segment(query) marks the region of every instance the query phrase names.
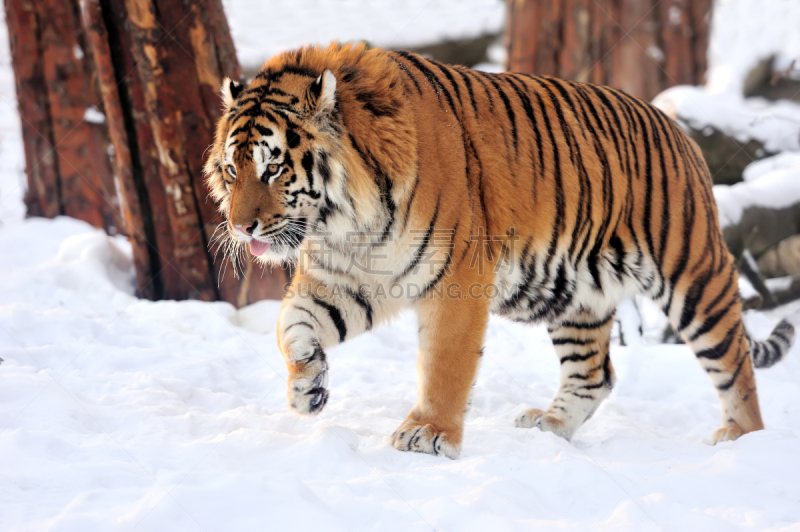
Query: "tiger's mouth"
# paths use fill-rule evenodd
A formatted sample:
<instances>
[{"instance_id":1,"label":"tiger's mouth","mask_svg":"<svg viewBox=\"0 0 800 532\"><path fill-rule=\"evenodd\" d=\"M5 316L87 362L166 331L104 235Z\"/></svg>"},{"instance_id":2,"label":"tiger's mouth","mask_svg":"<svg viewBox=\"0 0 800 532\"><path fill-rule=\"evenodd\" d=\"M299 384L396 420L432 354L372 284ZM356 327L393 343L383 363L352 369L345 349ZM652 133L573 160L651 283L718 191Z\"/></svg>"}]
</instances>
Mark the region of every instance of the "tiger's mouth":
<instances>
[{"instance_id":1,"label":"tiger's mouth","mask_svg":"<svg viewBox=\"0 0 800 532\"><path fill-rule=\"evenodd\" d=\"M250 253L254 256L259 256L264 254L268 250L272 243L262 241L254 238L249 241L249 247Z\"/></svg>"},{"instance_id":2,"label":"tiger's mouth","mask_svg":"<svg viewBox=\"0 0 800 532\"><path fill-rule=\"evenodd\" d=\"M295 250L300 246L306 237L307 231L307 222L305 218L288 218L278 223L256 235L233 234L235 238L241 241L246 242L249 247L250 253L254 256L261 256L271 249L275 252L279 253L285 250Z\"/></svg>"}]
</instances>

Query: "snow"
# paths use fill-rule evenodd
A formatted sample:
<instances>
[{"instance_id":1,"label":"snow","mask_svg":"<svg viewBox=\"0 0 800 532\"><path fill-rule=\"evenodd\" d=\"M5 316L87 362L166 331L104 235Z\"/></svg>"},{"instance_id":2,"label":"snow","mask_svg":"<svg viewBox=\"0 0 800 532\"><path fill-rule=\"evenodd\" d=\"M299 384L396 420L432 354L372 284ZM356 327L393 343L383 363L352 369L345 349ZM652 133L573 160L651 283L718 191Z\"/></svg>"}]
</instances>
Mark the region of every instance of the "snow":
<instances>
[{"instance_id":1,"label":"snow","mask_svg":"<svg viewBox=\"0 0 800 532\"><path fill-rule=\"evenodd\" d=\"M286 370L276 345L274 330L279 303L266 301L237 310L225 303L145 301L134 298L130 245L70 218L23 219L24 165L4 24L0 24L0 250L0 453L0 530L432 530L737 530L741 529L798 530L800 519L800 347L795 345L785 361L757 374L762 412L768 429L711 447L707 442L720 420L716 393L687 346L653 344L664 318L652 303L637 299L645 338L632 347L611 346L618 382L613 394L569 443L549 433L512 427L514 416L528 406L546 407L557 389L559 367L545 330L492 319L487 333L485 354L467 419L462 454L458 460L397 452L387 439L415 402L416 319L408 312L390 324L331 350L331 400L321 416L304 420L289 412L285 402ZM773 311L748 313L746 322L753 335L763 338L782 316L800 317L800 302ZM327 2L306 3L304 14L321 5L329 23L338 14ZM285 40L305 20L272 26ZM755 187L788 167L780 166L745 184ZM365 2L342 3L345 22ZM454 3L431 4L432 14L441 18ZM245 26L241 13L230 21L240 32L257 25ZM324 29L325 23L308 21L309 28ZM389 19L400 28L409 18ZM624 326L633 324L628 307Z\"/></svg>"},{"instance_id":2,"label":"snow","mask_svg":"<svg viewBox=\"0 0 800 532\"><path fill-rule=\"evenodd\" d=\"M712 125L726 134L744 143L751 139L759 140L769 152L794 151L800 150L800 105L786 100L770 102L761 98L744 98L731 94L717 95L702 87L678 86L664 91L655 97L652 103L672 117L678 117L695 129L701 130L708 125Z\"/></svg>"},{"instance_id":3,"label":"snow","mask_svg":"<svg viewBox=\"0 0 800 532\"><path fill-rule=\"evenodd\" d=\"M626 346L638 346L641 342L642 334L640 330L642 326L640 313L634 301L630 299L625 299L618 305L617 310L616 318L619 324L619 332L624 338Z\"/></svg>"},{"instance_id":4,"label":"snow","mask_svg":"<svg viewBox=\"0 0 800 532\"><path fill-rule=\"evenodd\" d=\"M0 282L0 344L5 361L0 368L0 468L0 521L5 529L24 527L63 530L112 529L256 529L269 522L272 529L323 527L327 530L485 529L490 523L501 528L662 529L781 528L800 520L800 465L795 458L800 441L800 353L758 375L763 412L769 429L714 448L706 444L720 417L715 391L686 346L639 345L634 348L612 347L619 382L613 395L569 443L548 433L512 428L513 416L526 406L546 406L555 391L559 365L544 330L493 319L487 337L485 357L467 421L463 455L458 461L396 452L386 438L415 402L416 323L412 314L330 351L332 401L320 417L304 420L288 412L284 400L286 372L274 341L278 302L262 302L238 311L226 304L139 301L133 297L129 246L77 221L63 218L18 222L0 232L0 244L15 260L4 264ZM778 317L762 317L754 331L763 335Z\"/></svg>"},{"instance_id":5,"label":"snow","mask_svg":"<svg viewBox=\"0 0 800 532\"><path fill-rule=\"evenodd\" d=\"M774 68L785 71L793 60L800 58L800 34L797 30L800 26L800 10L795 0L715 0L713 8L712 33L709 44L707 82L707 89L714 94L741 94L746 76L760 61L774 57Z\"/></svg>"},{"instance_id":6,"label":"snow","mask_svg":"<svg viewBox=\"0 0 800 532\"><path fill-rule=\"evenodd\" d=\"M16 109L15 85L11 62L5 18L3 12L0 22L0 231L8 220L21 220L25 213L25 207L22 200L26 186L24 152L22 142L19 116Z\"/></svg>"},{"instance_id":7,"label":"snow","mask_svg":"<svg viewBox=\"0 0 800 532\"><path fill-rule=\"evenodd\" d=\"M85 122L93 124L101 124L105 123L106 119L105 115L94 106L91 106L87 108L86 107L83 118Z\"/></svg>"},{"instance_id":8,"label":"snow","mask_svg":"<svg viewBox=\"0 0 800 532\"><path fill-rule=\"evenodd\" d=\"M459 461L397 452L386 439L413 405L415 394L416 321L412 314L330 351L332 400L320 417L302 420L285 407L285 370L274 340L278 302L262 302L238 311L223 303L139 301L132 296L130 246L69 218L4 224L0 244L15 259L3 262L0 277L0 379L1 528L215 530L283 529L372 530L522 528L687 529L781 528L800 520L800 463L795 459L800 440L800 358L796 347L785 362L758 375L762 406L768 430L713 447L706 443L719 421L717 394L686 346L647 345L611 348L619 384L610 398L569 444L549 433L512 428L513 416L525 407L547 405L559 379L557 359L543 327L525 327L495 318L489 327L485 356L467 420L464 447ZM778 316L760 315L753 332L764 335ZM781 311L797 314L796 306Z\"/></svg>"},{"instance_id":9,"label":"snow","mask_svg":"<svg viewBox=\"0 0 800 532\"><path fill-rule=\"evenodd\" d=\"M646 50L647 55L659 63L663 62L665 57L662 49L654 45L649 45Z\"/></svg>"},{"instance_id":10,"label":"snow","mask_svg":"<svg viewBox=\"0 0 800 532\"><path fill-rule=\"evenodd\" d=\"M753 181L776 170L793 169L800 171L800 152L784 152L773 156L756 161L747 166L744 170L742 178L746 181Z\"/></svg>"},{"instance_id":11,"label":"snow","mask_svg":"<svg viewBox=\"0 0 800 532\"><path fill-rule=\"evenodd\" d=\"M784 276L786 277L781 277L769 279L765 279L765 284L770 291L775 292L779 292L788 290L791 286L793 281L793 276Z\"/></svg>"},{"instance_id":12,"label":"snow","mask_svg":"<svg viewBox=\"0 0 800 532\"><path fill-rule=\"evenodd\" d=\"M345 1L325 0L222 0L236 46L239 60L245 68L257 68L269 57L283 50L314 43L328 44L333 41L367 41L373 46L397 48L424 45L451 39L469 38L489 33L499 33L502 29L505 10L504 2L497 0L351 0Z\"/></svg>"},{"instance_id":13,"label":"snow","mask_svg":"<svg viewBox=\"0 0 800 532\"><path fill-rule=\"evenodd\" d=\"M501 64L490 62L482 62L472 66L473 69L480 71L492 73L500 73L505 71L505 69Z\"/></svg>"},{"instance_id":14,"label":"snow","mask_svg":"<svg viewBox=\"0 0 800 532\"><path fill-rule=\"evenodd\" d=\"M740 296L744 301L759 294L758 292L749 280L745 276L740 276L738 280L738 284Z\"/></svg>"},{"instance_id":15,"label":"snow","mask_svg":"<svg viewBox=\"0 0 800 532\"><path fill-rule=\"evenodd\" d=\"M723 227L737 224L746 208L759 206L777 209L789 207L800 202L800 157L796 154L789 155L785 154L753 163L746 168L745 173L755 164L759 165L748 174L758 177L729 186L723 185L714 185L713 191L718 207L720 222ZM781 157L776 161L772 161L777 157Z\"/></svg>"}]
</instances>

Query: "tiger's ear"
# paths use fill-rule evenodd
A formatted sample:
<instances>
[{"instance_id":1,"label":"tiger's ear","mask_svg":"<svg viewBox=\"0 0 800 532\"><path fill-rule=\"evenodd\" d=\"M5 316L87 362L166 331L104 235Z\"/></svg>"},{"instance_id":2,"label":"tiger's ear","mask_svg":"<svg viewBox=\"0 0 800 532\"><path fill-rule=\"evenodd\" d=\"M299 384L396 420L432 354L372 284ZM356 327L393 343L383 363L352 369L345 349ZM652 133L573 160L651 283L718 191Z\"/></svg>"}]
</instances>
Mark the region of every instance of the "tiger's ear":
<instances>
[{"instance_id":1,"label":"tiger's ear","mask_svg":"<svg viewBox=\"0 0 800 532\"><path fill-rule=\"evenodd\" d=\"M240 95L245 86L242 83L235 81L228 77L225 77L222 84L220 91L225 112L229 110L238 96Z\"/></svg>"},{"instance_id":2,"label":"tiger's ear","mask_svg":"<svg viewBox=\"0 0 800 532\"><path fill-rule=\"evenodd\" d=\"M336 102L336 87L337 81L335 76L330 69L326 69L309 87L309 94L310 98L309 105L312 114L315 119L323 119L331 114L334 109Z\"/></svg>"}]
</instances>

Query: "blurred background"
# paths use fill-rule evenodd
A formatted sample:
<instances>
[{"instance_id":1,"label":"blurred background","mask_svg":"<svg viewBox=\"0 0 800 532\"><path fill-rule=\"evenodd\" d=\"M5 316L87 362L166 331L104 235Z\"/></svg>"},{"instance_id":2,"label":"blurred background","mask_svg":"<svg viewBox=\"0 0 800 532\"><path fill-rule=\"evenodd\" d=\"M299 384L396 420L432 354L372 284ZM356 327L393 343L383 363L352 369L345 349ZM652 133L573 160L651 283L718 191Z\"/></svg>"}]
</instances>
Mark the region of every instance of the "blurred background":
<instances>
[{"instance_id":1,"label":"blurred background","mask_svg":"<svg viewBox=\"0 0 800 532\"><path fill-rule=\"evenodd\" d=\"M130 240L140 298L222 300L241 306L266 298L280 298L290 271L254 272L252 262L234 276L212 245L221 219L208 199L200 168L220 110L216 93L223 75L247 81L272 54L308 43L363 41L377 47L409 49L434 58L492 72L513 70L614 86L658 105L685 128L702 148L713 175L726 240L743 273L742 294L748 308L770 308L800 296L800 33L800 4L791 0L562 0L405 0L401 1L247 0L205 0L194 3L134 0L5 0L5 35L0 42L0 96L2 100L2 198L15 198L0 204L12 217L68 215Z\"/></svg>"}]
</instances>

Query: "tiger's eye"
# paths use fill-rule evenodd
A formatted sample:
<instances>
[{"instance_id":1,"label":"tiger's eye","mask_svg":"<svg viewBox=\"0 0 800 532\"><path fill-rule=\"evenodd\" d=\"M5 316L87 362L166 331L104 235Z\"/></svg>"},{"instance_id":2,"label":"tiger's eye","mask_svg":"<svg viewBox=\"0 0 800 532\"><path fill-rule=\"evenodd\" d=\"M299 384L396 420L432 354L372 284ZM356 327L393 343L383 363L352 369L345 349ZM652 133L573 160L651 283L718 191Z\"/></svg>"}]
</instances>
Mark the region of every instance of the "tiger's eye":
<instances>
[{"instance_id":1,"label":"tiger's eye","mask_svg":"<svg viewBox=\"0 0 800 532\"><path fill-rule=\"evenodd\" d=\"M269 164L267 167L268 172L271 174L273 174L277 172L279 168L279 165L275 164Z\"/></svg>"}]
</instances>

